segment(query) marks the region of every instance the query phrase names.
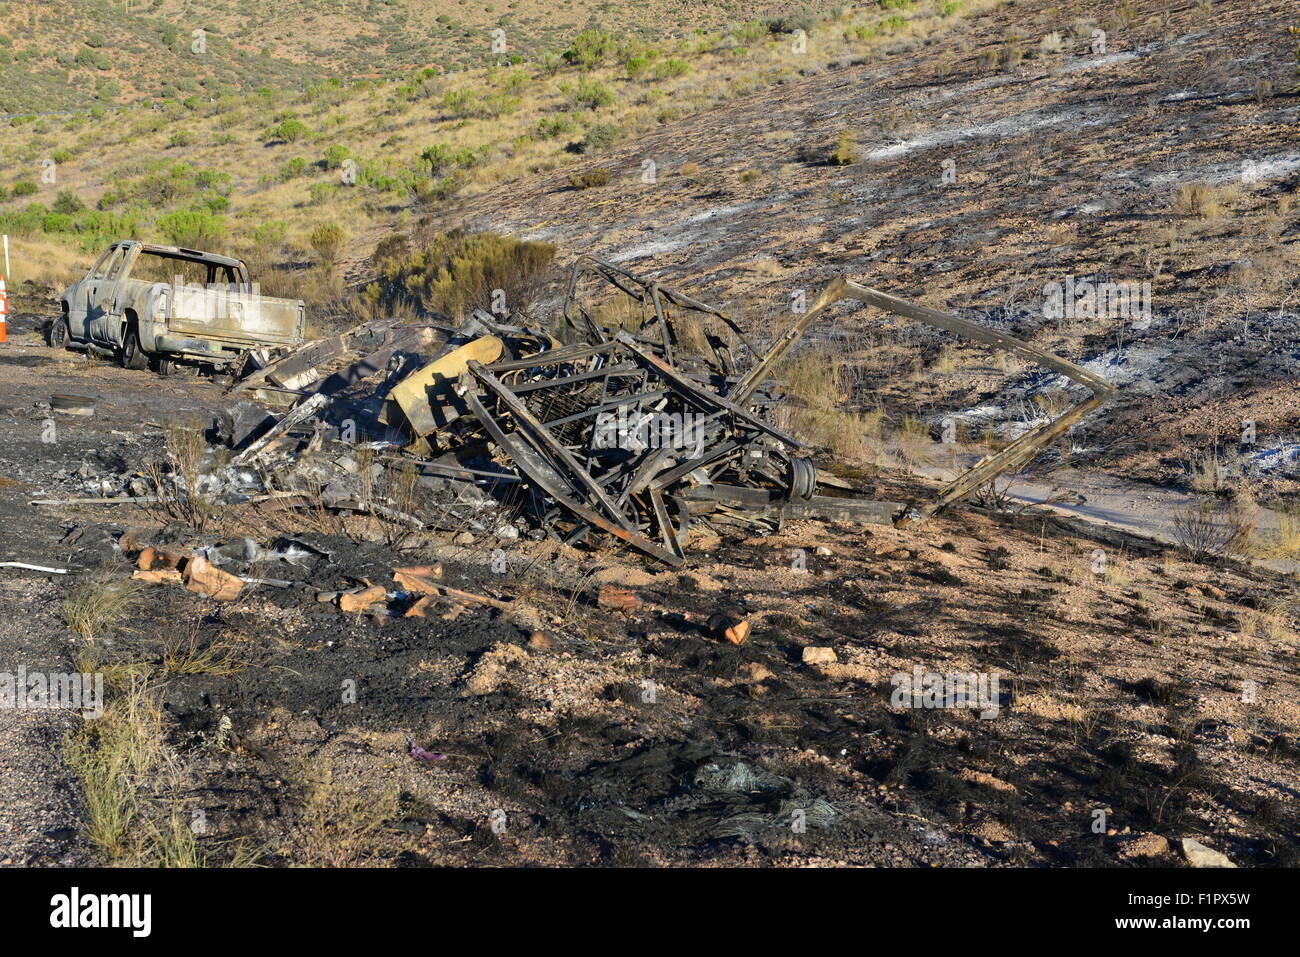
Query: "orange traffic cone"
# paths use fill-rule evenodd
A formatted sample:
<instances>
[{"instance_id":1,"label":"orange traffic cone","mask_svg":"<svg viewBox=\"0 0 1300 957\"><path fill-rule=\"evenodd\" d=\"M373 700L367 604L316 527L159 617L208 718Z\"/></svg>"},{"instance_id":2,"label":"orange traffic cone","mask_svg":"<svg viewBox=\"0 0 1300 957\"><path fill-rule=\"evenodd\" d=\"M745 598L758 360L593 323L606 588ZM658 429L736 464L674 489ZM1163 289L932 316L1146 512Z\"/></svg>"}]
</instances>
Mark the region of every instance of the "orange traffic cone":
<instances>
[{"instance_id":1,"label":"orange traffic cone","mask_svg":"<svg viewBox=\"0 0 1300 957\"><path fill-rule=\"evenodd\" d=\"M0 273L0 343L6 342L6 323L8 311L8 299L4 276Z\"/></svg>"}]
</instances>

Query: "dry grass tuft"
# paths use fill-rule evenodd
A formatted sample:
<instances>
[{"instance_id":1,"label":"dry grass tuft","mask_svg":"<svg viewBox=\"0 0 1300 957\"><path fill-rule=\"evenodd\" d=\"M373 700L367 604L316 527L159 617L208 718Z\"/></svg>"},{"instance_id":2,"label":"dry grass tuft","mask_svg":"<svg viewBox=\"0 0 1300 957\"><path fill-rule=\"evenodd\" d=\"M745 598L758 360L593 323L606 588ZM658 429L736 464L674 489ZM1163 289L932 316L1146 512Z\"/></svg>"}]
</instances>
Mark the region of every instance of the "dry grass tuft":
<instances>
[{"instance_id":1,"label":"dry grass tuft","mask_svg":"<svg viewBox=\"0 0 1300 957\"><path fill-rule=\"evenodd\" d=\"M123 576L125 569L119 564L110 564L93 571L85 580L78 583L65 599L61 610L64 621L71 630L87 641L110 634L118 623L136 611L141 603L145 586L142 582Z\"/></svg>"}]
</instances>

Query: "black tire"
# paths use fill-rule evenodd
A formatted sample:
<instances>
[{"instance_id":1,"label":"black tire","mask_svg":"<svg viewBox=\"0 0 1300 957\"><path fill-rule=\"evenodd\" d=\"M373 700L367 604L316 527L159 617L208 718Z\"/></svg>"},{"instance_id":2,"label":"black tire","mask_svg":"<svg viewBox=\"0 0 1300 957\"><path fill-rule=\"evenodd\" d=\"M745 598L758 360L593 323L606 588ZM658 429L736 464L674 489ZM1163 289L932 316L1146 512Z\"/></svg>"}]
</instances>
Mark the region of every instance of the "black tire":
<instances>
[{"instance_id":1,"label":"black tire","mask_svg":"<svg viewBox=\"0 0 1300 957\"><path fill-rule=\"evenodd\" d=\"M136 329L133 325L128 327L121 355L121 361L124 368L137 371L148 369L149 361L140 346Z\"/></svg>"},{"instance_id":2,"label":"black tire","mask_svg":"<svg viewBox=\"0 0 1300 957\"><path fill-rule=\"evenodd\" d=\"M150 361L150 368L157 374L164 377L172 375L176 369L175 363L172 359L165 357L158 357Z\"/></svg>"},{"instance_id":3,"label":"black tire","mask_svg":"<svg viewBox=\"0 0 1300 957\"><path fill-rule=\"evenodd\" d=\"M68 322L67 318L61 316L52 320L49 336L49 342L52 348L65 348L69 337Z\"/></svg>"}]
</instances>

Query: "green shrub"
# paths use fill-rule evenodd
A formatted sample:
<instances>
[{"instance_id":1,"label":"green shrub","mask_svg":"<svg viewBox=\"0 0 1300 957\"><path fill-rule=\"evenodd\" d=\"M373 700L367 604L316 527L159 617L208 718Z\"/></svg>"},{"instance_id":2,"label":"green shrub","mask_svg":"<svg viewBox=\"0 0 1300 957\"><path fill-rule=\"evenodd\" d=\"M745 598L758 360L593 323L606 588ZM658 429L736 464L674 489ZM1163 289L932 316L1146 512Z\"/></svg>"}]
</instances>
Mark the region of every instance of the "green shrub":
<instances>
[{"instance_id":1,"label":"green shrub","mask_svg":"<svg viewBox=\"0 0 1300 957\"><path fill-rule=\"evenodd\" d=\"M82 47L74 57L73 61L76 66L84 68L93 68L108 72L111 68L111 63L107 56L89 47Z\"/></svg>"},{"instance_id":2,"label":"green shrub","mask_svg":"<svg viewBox=\"0 0 1300 957\"><path fill-rule=\"evenodd\" d=\"M461 229L435 235L428 246L407 256L394 251L374 261L380 278L366 290L365 297L374 304L391 308L401 302L414 302L427 311L454 318L462 318L469 305L489 305L493 289L502 289L511 308L525 308L538 290L555 253L555 247L545 243L525 241L493 233L467 233Z\"/></svg>"},{"instance_id":3,"label":"green shrub","mask_svg":"<svg viewBox=\"0 0 1300 957\"><path fill-rule=\"evenodd\" d=\"M592 70L614 52L617 46L617 41L612 35L591 27L579 33L563 56L566 61L584 70Z\"/></svg>"},{"instance_id":4,"label":"green shrub","mask_svg":"<svg viewBox=\"0 0 1300 957\"><path fill-rule=\"evenodd\" d=\"M340 187L338 183L332 182L325 182L321 183L314 183L308 186L308 192L309 202L313 205L322 205L326 203L336 194Z\"/></svg>"},{"instance_id":5,"label":"green shrub","mask_svg":"<svg viewBox=\"0 0 1300 957\"><path fill-rule=\"evenodd\" d=\"M544 117L539 120L537 126L537 131L540 136L546 139L554 139L567 134L573 130L574 126L570 118L564 115L549 117Z\"/></svg>"},{"instance_id":6,"label":"green shrub","mask_svg":"<svg viewBox=\"0 0 1300 957\"><path fill-rule=\"evenodd\" d=\"M599 81L583 78L578 83L571 94L571 98L574 105L581 108L594 109L610 105L614 99L613 94Z\"/></svg>"},{"instance_id":7,"label":"green shrub","mask_svg":"<svg viewBox=\"0 0 1300 957\"><path fill-rule=\"evenodd\" d=\"M479 154L467 147L456 148L446 144L436 144L425 149L420 155L423 160L429 164L431 175L436 177L451 169L460 168L468 168L476 164L480 158Z\"/></svg>"},{"instance_id":8,"label":"green shrub","mask_svg":"<svg viewBox=\"0 0 1300 957\"><path fill-rule=\"evenodd\" d=\"M36 183L30 180L19 180L12 186L12 195L15 197L20 197L32 195L39 191Z\"/></svg>"},{"instance_id":9,"label":"green shrub","mask_svg":"<svg viewBox=\"0 0 1300 957\"><path fill-rule=\"evenodd\" d=\"M73 214L81 212L86 209L85 203L70 190L62 190L58 194L51 208L55 214Z\"/></svg>"},{"instance_id":10,"label":"green shrub","mask_svg":"<svg viewBox=\"0 0 1300 957\"><path fill-rule=\"evenodd\" d=\"M273 137L288 143L294 143L309 135L311 131L304 123L293 117L282 120L273 130Z\"/></svg>"},{"instance_id":11,"label":"green shrub","mask_svg":"<svg viewBox=\"0 0 1300 957\"><path fill-rule=\"evenodd\" d=\"M294 157L283 165L280 170L278 176L279 180L283 182L295 178L302 176L306 171L307 167L307 161L302 157Z\"/></svg>"},{"instance_id":12,"label":"green shrub","mask_svg":"<svg viewBox=\"0 0 1300 957\"><path fill-rule=\"evenodd\" d=\"M181 148L193 145L195 138L193 133L186 130L179 130L171 134L168 143L169 148Z\"/></svg>"},{"instance_id":13,"label":"green shrub","mask_svg":"<svg viewBox=\"0 0 1300 957\"><path fill-rule=\"evenodd\" d=\"M810 32L815 22L815 15L804 11L797 11L789 14L767 18L766 23L769 32L775 34L792 34L800 30Z\"/></svg>"},{"instance_id":14,"label":"green shrub","mask_svg":"<svg viewBox=\"0 0 1300 957\"><path fill-rule=\"evenodd\" d=\"M640 78L646 72L650 65L650 60L644 56L630 56L624 63L625 70L629 78L634 80Z\"/></svg>"},{"instance_id":15,"label":"green shrub","mask_svg":"<svg viewBox=\"0 0 1300 957\"><path fill-rule=\"evenodd\" d=\"M474 114L478 99L477 93L468 87L455 90L448 90L443 94L442 103L443 109L453 117L468 117Z\"/></svg>"},{"instance_id":16,"label":"green shrub","mask_svg":"<svg viewBox=\"0 0 1300 957\"><path fill-rule=\"evenodd\" d=\"M336 261L346 239L346 235L342 227L334 223L323 223L318 225L312 230L309 240L311 247L320 257L322 262L328 265L333 265Z\"/></svg>"},{"instance_id":17,"label":"green shrub","mask_svg":"<svg viewBox=\"0 0 1300 957\"><path fill-rule=\"evenodd\" d=\"M351 157L350 151L345 146L338 144L333 144L326 148L323 154L323 162L326 169L338 169L342 167L343 163Z\"/></svg>"},{"instance_id":18,"label":"green shrub","mask_svg":"<svg viewBox=\"0 0 1300 957\"><path fill-rule=\"evenodd\" d=\"M173 245L191 248L202 248L213 244L225 237L226 229L224 220L221 216L202 210L184 210L170 213L159 218L156 225L157 230Z\"/></svg>"},{"instance_id":19,"label":"green shrub","mask_svg":"<svg viewBox=\"0 0 1300 957\"><path fill-rule=\"evenodd\" d=\"M589 128L583 138L577 145L577 152L584 153L596 152L610 147L617 141L621 134L619 127L613 124L596 124Z\"/></svg>"},{"instance_id":20,"label":"green shrub","mask_svg":"<svg viewBox=\"0 0 1300 957\"><path fill-rule=\"evenodd\" d=\"M276 247L282 243L287 233L288 223L281 221L270 221L255 228L252 233L252 238L255 244L262 247Z\"/></svg>"},{"instance_id":21,"label":"green shrub","mask_svg":"<svg viewBox=\"0 0 1300 957\"><path fill-rule=\"evenodd\" d=\"M680 58L671 58L662 61L655 65L654 73L657 80L679 77L687 73L690 69L690 64Z\"/></svg>"}]
</instances>

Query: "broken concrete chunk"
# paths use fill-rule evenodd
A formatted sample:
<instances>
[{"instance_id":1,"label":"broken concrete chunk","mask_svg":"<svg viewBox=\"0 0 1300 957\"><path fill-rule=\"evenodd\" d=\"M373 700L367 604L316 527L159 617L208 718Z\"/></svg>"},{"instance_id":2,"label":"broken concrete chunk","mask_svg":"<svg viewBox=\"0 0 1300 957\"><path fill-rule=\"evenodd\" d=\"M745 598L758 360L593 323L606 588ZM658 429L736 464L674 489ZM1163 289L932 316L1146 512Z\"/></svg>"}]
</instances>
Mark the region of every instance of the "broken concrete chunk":
<instances>
[{"instance_id":1,"label":"broken concrete chunk","mask_svg":"<svg viewBox=\"0 0 1300 957\"><path fill-rule=\"evenodd\" d=\"M184 586L189 590L217 600L227 601L236 598L242 590L244 583L240 578L216 568L204 558L196 556L185 562L183 573Z\"/></svg>"}]
</instances>

